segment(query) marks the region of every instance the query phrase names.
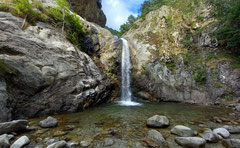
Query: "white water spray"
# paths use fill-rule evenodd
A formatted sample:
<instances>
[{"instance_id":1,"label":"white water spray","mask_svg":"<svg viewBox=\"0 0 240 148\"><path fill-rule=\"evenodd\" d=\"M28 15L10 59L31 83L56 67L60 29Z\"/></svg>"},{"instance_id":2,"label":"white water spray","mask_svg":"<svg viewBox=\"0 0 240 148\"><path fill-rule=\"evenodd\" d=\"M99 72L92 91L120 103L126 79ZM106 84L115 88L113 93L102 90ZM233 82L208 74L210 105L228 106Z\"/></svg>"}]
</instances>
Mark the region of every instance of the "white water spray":
<instances>
[{"instance_id":1,"label":"white water spray","mask_svg":"<svg viewBox=\"0 0 240 148\"><path fill-rule=\"evenodd\" d=\"M122 53L122 63L121 68L122 78L122 82L121 99L120 103L121 105L130 106L134 106L139 105L141 104L132 101L132 94L130 85L131 77L130 79L131 67L130 54L128 42L126 39L121 38L122 42L123 42Z\"/></svg>"}]
</instances>

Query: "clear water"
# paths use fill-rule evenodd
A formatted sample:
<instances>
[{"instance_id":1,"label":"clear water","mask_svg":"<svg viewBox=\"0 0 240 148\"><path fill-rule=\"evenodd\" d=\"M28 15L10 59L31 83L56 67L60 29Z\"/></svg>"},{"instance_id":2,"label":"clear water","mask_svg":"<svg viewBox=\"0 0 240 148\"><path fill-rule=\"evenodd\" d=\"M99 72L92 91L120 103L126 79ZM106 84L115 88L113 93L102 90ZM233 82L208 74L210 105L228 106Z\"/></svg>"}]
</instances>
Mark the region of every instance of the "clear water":
<instances>
[{"instance_id":1,"label":"clear water","mask_svg":"<svg viewBox=\"0 0 240 148\"><path fill-rule=\"evenodd\" d=\"M146 126L146 120L150 117L157 114L167 116L170 121L170 126L167 128L161 128L155 129L161 132L169 144L170 148L177 148L179 147L174 141L175 136L169 133L171 128L176 125L183 125L188 126L197 131L200 132L203 127L200 127L199 124L212 128L216 127L220 127L223 125L212 122L213 116L226 117L232 112L232 109L212 107L207 107L192 105L172 103L162 103L158 104L144 104L141 106L120 106L117 104L106 104L77 113L56 115L52 115L58 119L59 123L58 127L51 129L41 129L38 125L40 120L44 119L46 117L31 119L31 126L38 130L25 134L31 138L30 139L39 143L43 142L46 137L51 138L55 137L57 133L64 133L64 135L56 136L61 139L67 139L71 141L79 142L83 140L87 140L91 142L91 147L102 147L104 140L109 137L115 140L115 144L111 148L118 148L122 147L125 148L140 147L136 145L145 145L143 140L147 132L150 128ZM223 148L222 143L216 144L207 144L206 148ZM67 126L73 125L74 129L70 131L66 131ZM116 135L112 135L110 134L112 130L116 130ZM234 137L240 138L238 134Z\"/></svg>"},{"instance_id":2,"label":"clear water","mask_svg":"<svg viewBox=\"0 0 240 148\"><path fill-rule=\"evenodd\" d=\"M121 69L122 79L121 96L121 102L119 102L120 105L127 106L137 106L141 104L132 101L132 94L130 84L131 86L131 79L130 75L131 71L131 67L130 52L128 42L126 39L122 38L121 39L123 43L122 52L122 58Z\"/></svg>"}]
</instances>

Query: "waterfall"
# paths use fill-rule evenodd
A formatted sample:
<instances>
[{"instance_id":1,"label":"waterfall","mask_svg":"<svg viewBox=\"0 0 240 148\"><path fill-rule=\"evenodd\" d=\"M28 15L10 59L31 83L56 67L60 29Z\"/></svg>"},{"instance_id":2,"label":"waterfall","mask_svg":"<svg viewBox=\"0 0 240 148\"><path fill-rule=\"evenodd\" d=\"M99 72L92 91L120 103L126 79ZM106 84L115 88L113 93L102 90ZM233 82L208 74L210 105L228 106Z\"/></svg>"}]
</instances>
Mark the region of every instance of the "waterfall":
<instances>
[{"instance_id":1,"label":"waterfall","mask_svg":"<svg viewBox=\"0 0 240 148\"><path fill-rule=\"evenodd\" d=\"M131 79L130 75L131 71L131 66L130 53L128 41L125 39L121 38L123 44L122 49L122 61L121 68L122 80L121 95L121 99L120 104L122 105L131 106L140 105L139 103L133 102L132 101L131 83Z\"/></svg>"}]
</instances>

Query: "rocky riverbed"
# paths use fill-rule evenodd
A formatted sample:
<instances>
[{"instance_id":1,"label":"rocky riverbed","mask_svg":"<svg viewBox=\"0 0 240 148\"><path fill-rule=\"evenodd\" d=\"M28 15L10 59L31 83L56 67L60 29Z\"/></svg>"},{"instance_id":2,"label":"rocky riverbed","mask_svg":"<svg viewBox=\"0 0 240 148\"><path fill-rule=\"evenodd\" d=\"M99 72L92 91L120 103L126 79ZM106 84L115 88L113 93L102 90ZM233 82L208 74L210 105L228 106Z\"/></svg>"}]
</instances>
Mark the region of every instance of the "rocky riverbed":
<instances>
[{"instance_id":1,"label":"rocky riverbed","mask_svg":"<svg viewBox=\"0 0 240 148\"><path fill-rule=\"evenodd\" d=\"M127 147L134 147L138 148L151 147L168 147L172 148L191 147L221 148L239 146L240 130L238 119L239 115L231 108L212 107L210 106L206 107L194 105L171 103L162 103L158 104L143 104L142 106L130 107L120 106L116 104L108 104L89 109L79 113L52 115L52 117L42 117L30 119L28 121L29 126L27 126L25 120L16 122L22 125L22 129L14 129L14 124L7 123L13 127L11 127L12 131L6 131L6 126L0 126L0 132L4 127L5 131L0 133L5 135L0 136L0 143L1 147L5 143L6 147L13 145L26 144L22 147L47 147L51 148L62 147L108 147L112 148Z\"/></svg>"}]
</instances>

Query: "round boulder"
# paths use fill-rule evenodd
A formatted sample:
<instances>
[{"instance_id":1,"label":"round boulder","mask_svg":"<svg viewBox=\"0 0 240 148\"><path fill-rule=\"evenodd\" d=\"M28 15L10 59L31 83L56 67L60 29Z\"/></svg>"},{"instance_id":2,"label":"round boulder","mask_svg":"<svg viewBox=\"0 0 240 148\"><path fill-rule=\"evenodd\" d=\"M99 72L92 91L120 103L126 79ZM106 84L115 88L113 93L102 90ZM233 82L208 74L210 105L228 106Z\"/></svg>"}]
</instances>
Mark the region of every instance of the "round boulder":
<instances>
[{"instance_id":1,"label":"round boulder","mask_svg":"<svg viewBox=\"0 0 240 148\"><path fill-rule=\"evenodd\" d=\"M182 137L191 137L196 135L196 133L190 128L182 125L179 125L175 126L175 127L171 129L171 133Z\"/></svg>"},{"instance_id":2,"label":"round boulder","mask_svg":"<svg viewBox=\"0 0 240 148\"><path fill-rule=\"evenodd\" d=\"M176 137L175 140L175 142L181 146L189 148L195 148L204 147L206 143L206 140L202 138L198 137Z\"/></svg>"},{"instance_id":3,"label":"round boulder","mask_svg":"<svg viewBox=\"0 0 240 148\"><path fill-rule=\"evenodd\" d=\"M228 138L230 135L230 133L228 132L229 131L224 128L217 128L213 130L213 132L219 135L224 138Z\"/></svg>"},{"instance_id":4,"label":"round boulder","mask_svg":"<svg viewBox=\"0 0 240 148\"><path fill-rule=\"evenodd\" d=\"M49 117L41 121L40 122L40 126L43 128L47 128L56 127L58 123L57 119L54 118L50 116Z\"/></svg>"},{"instance_id":5,"label":"round boulder","mask_svg":"<svg viewBox=\"0 0 240 148\"><path fill-rule=\"evenodd\" d=\"M152 117L147 120L147 125L151 127L164 127L169 126L169 121L167 117L165 116L156 115Z\"/></svg>"}]
</instances>

